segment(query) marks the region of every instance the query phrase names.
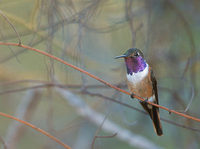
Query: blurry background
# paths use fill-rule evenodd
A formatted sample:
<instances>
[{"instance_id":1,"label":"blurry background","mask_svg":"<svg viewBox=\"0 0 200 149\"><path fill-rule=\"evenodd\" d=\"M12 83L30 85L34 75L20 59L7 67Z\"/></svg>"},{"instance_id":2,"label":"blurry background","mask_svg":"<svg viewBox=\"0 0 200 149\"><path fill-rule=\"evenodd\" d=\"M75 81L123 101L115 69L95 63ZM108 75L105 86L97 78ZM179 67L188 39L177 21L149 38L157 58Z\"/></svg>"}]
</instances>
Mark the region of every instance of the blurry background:
<instances>
[{"instance_id":1,"label":"blurry background","mask_svg":"<svg viewBox=\"0 0 200 149\"><path fill-rule=\"evenodd\" d=\"M0 9L14 26L22 39L22 43L50 53L103 79L126 90L126 71L123 60L117 60L113 58L122 54L131 47L142 49L147 60L153 68L158 81L159 99L161 105L199 118L200 102L199 97L200 81L199 77L200 71L200 52L199 48L200 30L200 0L194 0L189 1L155 0L38 0L0 0ZM137 100L131 100L129 96L118 92L83 74L49 58L21 48L8 46L0 46L0 111L7 113L28 121L56 136L74 149L90 149L95 136L109 136L105 138L97 138L93 147L97 149L164 148L168 149L181 148L200 148L200 124L195 122L167 112L161 109L160 112L164 133L162 137L156 136L150 118L140 111L134 110L133 107L142 110ZM47 137L25 126L7 118L0 117L0 134L8 148L17 149L52 149L62 147ZM2 15L0 21L0 41L17 43L18 39L16 34ZM117 100L127 105L116 103ZM108 137L116 134L114 137Z\"/></svg>"}]
</instances>

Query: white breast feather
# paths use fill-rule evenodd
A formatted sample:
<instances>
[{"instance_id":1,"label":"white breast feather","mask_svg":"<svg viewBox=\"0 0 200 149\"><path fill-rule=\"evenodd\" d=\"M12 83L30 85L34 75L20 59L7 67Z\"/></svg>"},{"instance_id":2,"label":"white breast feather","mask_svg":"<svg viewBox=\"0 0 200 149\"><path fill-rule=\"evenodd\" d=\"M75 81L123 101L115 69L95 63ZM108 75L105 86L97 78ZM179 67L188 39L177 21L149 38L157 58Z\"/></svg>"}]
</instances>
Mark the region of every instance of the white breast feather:
<instances>
[{"instance_id":1,"label":"white breast feather","mask_svg":"<svg viewBox=\"0 0 200 149\"><path fill-rule=\"evenodd\" d=\"M136 84L145 78L148 74L148 72L149 68L148 63L146 67L142 72L132 73L132 75L128 74L127 75L127 80L132 83L135 84Z\"/></svg>"}]
</instances>

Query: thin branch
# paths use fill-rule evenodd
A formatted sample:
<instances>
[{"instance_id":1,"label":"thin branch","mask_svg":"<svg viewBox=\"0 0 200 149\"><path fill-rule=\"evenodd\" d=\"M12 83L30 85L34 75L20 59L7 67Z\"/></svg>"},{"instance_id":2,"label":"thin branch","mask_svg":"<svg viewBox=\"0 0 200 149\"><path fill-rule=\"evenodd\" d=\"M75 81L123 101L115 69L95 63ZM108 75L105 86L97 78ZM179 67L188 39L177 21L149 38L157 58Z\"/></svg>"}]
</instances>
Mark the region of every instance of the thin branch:
<instances>
[{"instance_id":1,"label":"thin branch","mask_svg":"<svg viewBox=\"0 0 200 149\"><path fill-rule=\"evenodd\" d=\"M117 134L117 133L112 134L114 135L106 136L94 136L97 138L112 138L118 135Z\"/></svg>"},{"instance_id":2,"label":"thin branch","mask_svg":"<svg viewBox=\"0 0 200 149\"><path fill-rule=\"evenodd\" d=\"M80 84L61 84L53 83L48 81L40 80L32 80L27 79L23 80L18 80L10 81L2 82L1 81L0 86L11 85L13 86L13 84L24 83L29 83L42 84L40 85L44 84L48 86L58 86L64 88L69 88L80 89L82 85ZM100 88L113 89L109 87L104 85L99 84L95 84L93 85L87 85L86 84L85 89L93 88L91 89L96 88ZM123 88L127 88L127 85L123 84L114 84L114 86L117 86Z\"/></svg>"},{"instance_id":3,"label":"thin branch","mask_svg":"<svg viewBox=\"0 0 200 149\"><path fill-rule=\"evenodd\" d=\"M28 122L17 118L8 114L1 112L0 113L1 116L9 118L24 124L25 125L32 128L33 129L45 135L53 140L64 147L64 148L68 149L72 149L66 144L65 144L57 138L53 136L47 132L43 130Z\"/></svg>"},{"instance_id":4,"label":"thin branch","mask_svg":"<svg viewBox=\"0 0 200 149\"><path fill-rule=\"evenodd\" d=\"M41 54L51 58L64 64L85 74L110 87L114 89L124 93L128 95L132 95L130 93L111 84L96 76L82 69L67 62L59 58L48 53L32 47L26 45L22 45L21 43L21 45L14 43L8 42L10 43L0 42L0 45L15 46L23 47L24 48L29 50L34 51ZM163 106L156 104L152 102L146 101L148 104L152 105L161 109L163 109L169 112L169 113L173 113L180 116L190 119L195 121L200 122L200 119L183 113L178 112L174 110L172 110ZM144 101L146 100L136 95L134 95L134 98L136 98L142 101Z\"/></svg>"},{"instance_id":5,"label":"thin branch","mask_svg":"<svg viewBox=\"0 0 200 149\"><path fill-rule=\"evenodd\" d=\"M4 91L0 92L0 95L8 94L17 92L22 91L30 90L31 89L35 89L47 87L49 85L36 85L38 86L27 87L16 89Z\"/></svg>"},{"instance_id":6,"label":"thin branch","mask_svg":"<svg viewBox=\"0 0 200 149\"><path fill-rule=\"evenodd\" d=\"M16 117L17 117L24 120L29 121L31 118L34 112L33 112L35 108L36 107L39 100L40 92L37 90L29 90L21 101L15 113ZM17 143L21 140L19 139L23 136L26 127L24 127L22 123L18 123L17 121L13 121L8 128L6 135L6 140L9 149L13 149L17 148Z\"/></svg>"},{"instance_id":7,"label":"thin branch","mask_svg":"<svg viewBox=\"0 0 200 149\"><path fill-rule=\"evenodd\" d=\"M0 10L0 14L7 22L13 29L16 34L18 38L18 44L21 45L22 44L20 36L13 24L11 23L7 16L5 16L3 12Z\"/></svg>"},{"instance_id":8,"label":"thin branch","mask_svg":"<svg viewBox=\"0 0 200 149\"><path fill-rule=\"evenodd\" d=\"M110 113L106 114L102 122L96 131L96 132L91 144L91 149L94 149L95 142L97 138L100 138L100 136L97 136L97 135L102 128L103 125L107 118L109 114ZM108 137L109 138L108 136L104 136L104 138ZM112 134L113 137L117 135L115 135L113 136ZM115 134L117 134L116 132ZM103 136L102 137L103 139Z\"/></svg>"},{"instance_id":9,"label":"thin branch","mask_svg":"<svg viewBox=\"0 0 200 149\"><path fill-rule=\"evenodd\" d=\"M7 47L9 48L11 52L13 57L15 57L18 63L20 63L20 61L17 55L17 53L15 53L13 49L9 46ZM5 37L4 33L0 31L0 33L2 37L2 41L6 42L5 41Z\"/></svg>"},{"instance_id":10,"label":"thin branch","mask_svg":"<svg viewBox=\"0 0 200 149\"><path fill-rule=\"evenodd\" d=\"M112 134L114 135L106 136L96 136L95 134L93 141L92 142L91 149L94 149L94 144L97 138L112 138L116 136L118 134L116 133Z\"/></svg>"}]
</instances>

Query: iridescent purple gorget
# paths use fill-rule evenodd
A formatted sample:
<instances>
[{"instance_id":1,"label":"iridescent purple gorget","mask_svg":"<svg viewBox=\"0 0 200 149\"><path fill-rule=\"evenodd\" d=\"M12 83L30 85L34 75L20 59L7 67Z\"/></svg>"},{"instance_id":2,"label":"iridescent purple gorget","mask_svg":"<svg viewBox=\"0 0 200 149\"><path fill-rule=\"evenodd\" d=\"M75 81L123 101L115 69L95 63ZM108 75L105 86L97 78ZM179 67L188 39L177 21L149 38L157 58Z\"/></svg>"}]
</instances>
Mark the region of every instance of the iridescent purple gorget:
<instances>
[{"instance_id":1,"label":"iridescent purple gorget","mask_svg":"<svg viewBox=\"0 0 200 149\"><path fill-rule=\"evenodd\" d=\"M127 69L127 74L133 75L131 74L134 73L135 73L143 71L147 66L147 64L143 58L141 57L143 56L140 56L136 57L129 57L125 58L125 61Z\"/></svg>"}]
</instances>

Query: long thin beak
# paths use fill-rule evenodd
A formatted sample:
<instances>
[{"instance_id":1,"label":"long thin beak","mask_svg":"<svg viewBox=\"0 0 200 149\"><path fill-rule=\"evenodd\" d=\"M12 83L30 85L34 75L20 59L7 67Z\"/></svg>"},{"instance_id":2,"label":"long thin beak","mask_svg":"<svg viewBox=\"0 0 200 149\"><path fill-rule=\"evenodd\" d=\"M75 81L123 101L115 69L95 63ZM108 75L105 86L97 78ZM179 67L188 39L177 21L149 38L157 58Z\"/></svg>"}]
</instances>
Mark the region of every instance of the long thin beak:
<instances>
[{"instance_id":1,"label":"long thin beak","mask_svg":"<svg viewBox=\"0 0 200 149\"><path fill-rule=\"evenodd\" d=\"M126 55L123 55L115 57L115 59L127 57Z\"/></svg>"}]
</instances>

